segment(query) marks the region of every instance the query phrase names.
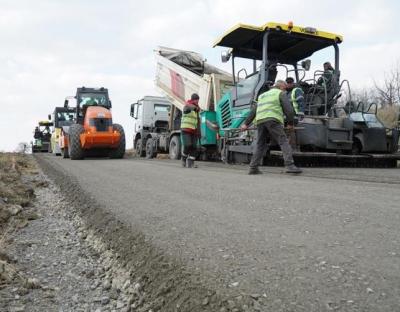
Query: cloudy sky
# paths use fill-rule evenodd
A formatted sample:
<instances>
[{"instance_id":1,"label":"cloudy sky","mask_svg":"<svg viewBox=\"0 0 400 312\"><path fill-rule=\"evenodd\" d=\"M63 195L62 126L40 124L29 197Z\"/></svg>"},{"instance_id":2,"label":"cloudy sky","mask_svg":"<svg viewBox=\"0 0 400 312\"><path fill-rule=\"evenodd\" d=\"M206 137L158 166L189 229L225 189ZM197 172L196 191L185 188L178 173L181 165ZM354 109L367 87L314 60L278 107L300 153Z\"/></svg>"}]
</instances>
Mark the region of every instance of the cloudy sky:
<instances>
[{"instance_id":1,"label":"cloudy sky","mask_svg":"<svg viewBox=\"0 0 400 312\"><path fill-rule=\"evenodd\" d=\"M132 121L129 115L129 104L143 96L157 94L153 85L155 64L152 50L158 45L191 50L201 53L214 65L220 66L220 49L212 49L212 43L226 30L239 22L260 25L268 21L285 22L293 20L295 24L314 27L344 35L344 41L341 47L341 66L342 78L348 78L354 87L360 88L367 87L382 79L384 74L400 59L400 36L396 22L400 8L397 1L297 1L205 0L193 1L117 0L113 1L99 0L0 0L0 88L1 92L0 133L0 151L13 151L19 142L31 142L32 132L37 121L45 119L55 106L62 106L65 96L74 95L77 86L108 87L113 104L114 120L122 124L126 131L129 148L132 144Z\"/></svg>"}]
</instances>

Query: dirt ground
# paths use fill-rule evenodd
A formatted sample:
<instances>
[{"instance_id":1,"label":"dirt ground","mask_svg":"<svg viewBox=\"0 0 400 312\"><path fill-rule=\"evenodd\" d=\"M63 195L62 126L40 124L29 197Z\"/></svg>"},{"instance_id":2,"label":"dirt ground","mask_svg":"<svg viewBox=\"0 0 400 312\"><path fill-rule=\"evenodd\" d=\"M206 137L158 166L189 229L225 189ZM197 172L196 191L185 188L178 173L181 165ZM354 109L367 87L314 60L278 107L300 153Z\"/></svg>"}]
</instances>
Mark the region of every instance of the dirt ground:
<instances>
[{"instance_id":1,"label":"dirt ground","mask_svg":"<svg viewBox=\"0 0 400 312\"><path fill-rule=\"evenodd\" d=\"M135 311L135 308L141 306L143 301L142 286L139 282L133 282L130 271L125 269L118 260L119 256L106 248L93 232L87 229L85 223L56 186L44 176L38 168L32 157L14 154L0 154L0 207L1 211L0 270L0 311L97 311Z\"/></svg>"}]
</instances>

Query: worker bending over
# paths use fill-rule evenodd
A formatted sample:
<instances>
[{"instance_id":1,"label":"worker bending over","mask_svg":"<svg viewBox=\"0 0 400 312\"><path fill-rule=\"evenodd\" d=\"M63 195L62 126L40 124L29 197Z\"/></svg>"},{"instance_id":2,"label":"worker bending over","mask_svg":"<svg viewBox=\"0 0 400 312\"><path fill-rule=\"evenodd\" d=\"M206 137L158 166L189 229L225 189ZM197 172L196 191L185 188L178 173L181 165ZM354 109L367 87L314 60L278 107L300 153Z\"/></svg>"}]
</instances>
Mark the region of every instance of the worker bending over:
<instances>
[{"instance_id":1,"label":"worker bending over","mask_svg":"<svg viewBox=\"0 0 400 312\"><path fill-rule=\"evenodd\" d=\"M259 95L256 105L252 109L249 115L241 127L245 131L254 119L257 126L257 140L256 149L252 156L250 167L249 174L258 174L262 173L258 167L264 155L267 145L267 139L271 139L279 144L283 154L284 162L286 169L286 173L302 173L301 169L295 166L292 154L292 149L284 131L284 114L288 124L288 128L293 128L294 110L285 93L286 87L286 82L278 79L273 88Z\"/></svg>"},{"instance_id":2,"label":"worker bending over","mask_svg":"<svg viewBox=\"0 0 400 312\"><path fill-rule=\"evenodd\" d=\"M199 118L199 112L200 110L198 104L199 100L199 96L195 93L191 95L191 99L187 101L184 107L182 112L181 125L181 133L182 155L182 166L190 168L195 167L194 163L197 145L197 141L200 135L199 126L200 125Z\"/></svg>"}]
</instances>

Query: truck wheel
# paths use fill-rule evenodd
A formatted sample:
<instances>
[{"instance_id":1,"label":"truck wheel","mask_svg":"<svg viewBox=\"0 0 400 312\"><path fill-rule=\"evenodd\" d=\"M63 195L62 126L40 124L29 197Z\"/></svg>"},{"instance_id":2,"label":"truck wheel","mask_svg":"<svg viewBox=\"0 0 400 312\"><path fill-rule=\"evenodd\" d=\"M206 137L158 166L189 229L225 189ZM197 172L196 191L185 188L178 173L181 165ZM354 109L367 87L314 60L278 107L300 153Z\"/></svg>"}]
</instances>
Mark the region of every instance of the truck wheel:
<instances>
[{"instance_id":1,"label":"truck wheel","mask_svg":"<svg viewBox=\"0 0 400 312\"><path fill-rule=\"evenodd\" d=\"M113 130L119 132L120 134L120 139L119 144L117 148L111 151L109 157L115 159L119 158L117 159L123 158L123 157L125 153L125 146L126 142L125 141L125 137L124 130L122 126L118 124L113 124Z\"/></svg>"},{"instance_id":2,"label":"truck wheel","mask_svg":"<svg viewBox=\"0 0 400 312\"><path fill-rule=\"evenodd\" d=\"M72 160L83 159L84 157L84 151L82 148L80 140L80 136L84 131L84 129L82 125L78 124L74 124L70 126L69 133L69 155Z\"/></svg>"},{"instance_id":3,"label":"truck wheel","mask_svg":"<svg viewBox=\"0 0 400 312\"><path fill-rule=\"evenodd\" d=\"M154 143L153 139L149 138L148 137L146 144L146 159L151 159L155 157L157 153L155 151Z\"/></svg>"},{"instance_id":4,"label":"truck wheel","mask_svg":"<svg viewBox=\"0 0 400 312\"><path fill-rule=\"evenodd\" d=\"M181 147L180 136L178 135L174 135L171 139L169 146L169 158L175 160L177 160L181 158Z\"/></svg>"},{"instance_id":5,"label":"truck wheel","mask_svg":"<svg viewBox=\"0 0 400 312\"><path fill-rule=\"evenodd\" d=\"M136 145L136 155L139 157L144 157L145 155L145 149L143 148L142 139L138 139Z\"/></svg>"}]
</instances>

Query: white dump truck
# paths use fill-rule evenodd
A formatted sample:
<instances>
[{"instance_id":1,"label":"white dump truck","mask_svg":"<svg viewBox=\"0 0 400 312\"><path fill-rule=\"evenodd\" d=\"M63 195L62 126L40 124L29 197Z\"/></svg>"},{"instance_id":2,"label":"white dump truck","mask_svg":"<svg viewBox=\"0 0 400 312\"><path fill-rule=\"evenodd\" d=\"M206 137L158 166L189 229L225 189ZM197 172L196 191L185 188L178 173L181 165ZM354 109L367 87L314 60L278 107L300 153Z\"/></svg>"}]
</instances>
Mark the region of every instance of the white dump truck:
<instances>
[{"instance_id":1,"label":"white dump truck","mask_svg":"<svg viewBox=\"0 0 400 312\"><path fill-rule=\"evenodd\" d=\"M215 106L218 101L226 92L232 88L232 76L228 73L207 63L201 54L193 52L174 49L163 47L159 47L155 50L156 64L156 76L155 83L157 88L172 105L169 114L169 131L161 136L154 136L153 145L149 152L160 150L169 153L171 159L180 159L180 124L181 112L185 104L185 101L190 98L193 93L197 93L200 97L199 104L201 111L201 118L210 122L216 121ZM200 144L206 146L216 146L216 131L202 123ZM210 154L216 152L214 147L207 150Z\"/></svg>"}]
</instances>

